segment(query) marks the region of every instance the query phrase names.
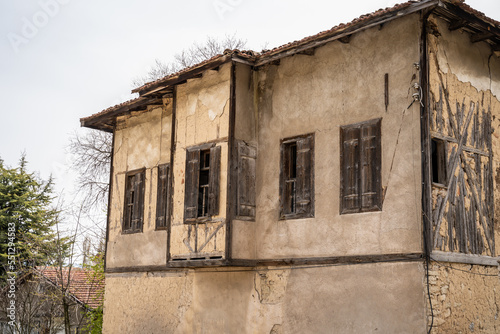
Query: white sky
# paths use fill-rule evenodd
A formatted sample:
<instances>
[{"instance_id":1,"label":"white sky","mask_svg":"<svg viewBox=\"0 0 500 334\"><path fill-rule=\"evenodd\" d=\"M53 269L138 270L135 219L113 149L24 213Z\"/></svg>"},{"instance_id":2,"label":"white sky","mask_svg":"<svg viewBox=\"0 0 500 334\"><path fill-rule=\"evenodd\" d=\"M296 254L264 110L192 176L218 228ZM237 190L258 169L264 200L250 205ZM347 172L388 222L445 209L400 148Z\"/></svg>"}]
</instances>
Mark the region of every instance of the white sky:
<instances>
[{"instance_id":1,"label":"white sky","mask_svg":"<svg viewBox=\"0 0 500 334\"><path fill-rule=\"evenodd\" d=\"M156 58L169 61L174 54L189 46L195 41L202 42L207 35L222 36L235 33L240 38L247 39L249 48L259 51L264 47L270 48L314 34L378 9L394 5L397 1L379 0L335 1L329 0L290 1L234 0L181 1L149 0L139 1L123 0L0 0L0 156L8 166L16 166L22 151L26 152L30 170L38 171L45 180L51 173L55 178L57 192L71 187L71 178L67 173L67 159L66 148L71 134L80 130L79 118L88 116L130 98L131 83L133 79L146 73ZM467 0L469 5L500 21L500 0Z\"/></svg>"}]
</instances>

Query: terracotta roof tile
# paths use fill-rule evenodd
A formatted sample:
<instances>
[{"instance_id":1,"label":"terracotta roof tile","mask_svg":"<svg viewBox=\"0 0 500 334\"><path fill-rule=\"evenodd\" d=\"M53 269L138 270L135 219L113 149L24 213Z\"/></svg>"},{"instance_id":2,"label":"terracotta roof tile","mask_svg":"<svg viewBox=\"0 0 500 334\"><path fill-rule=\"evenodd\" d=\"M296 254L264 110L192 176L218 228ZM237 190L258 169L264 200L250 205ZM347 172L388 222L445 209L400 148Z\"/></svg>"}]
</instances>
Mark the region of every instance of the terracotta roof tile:
<instances>
[{"instance_id":1,"label":"terracotta roof tile","mask_svg":"<svg viewBox=\"0 0 500 334\"><path fill-rule=\"evenodd\" d=\"M107 113L109 112L134 103L139 101L145 98L139 97L132 99L129 100L110 107L101 111L90 116L86 117L80 119L81 122L85 122L85 121L96 117Z\"/></svg>"},{"instance_id":2,"label":"terracotta roof tile","mask_svg":"<svg viewBox=\"0 0 500 334\"><path fill-rule=\"evenodd\" d=\"M398 4L392 7L389 7L384 9L380 9L372 13L362 15L356 18L348 23L341 23L329 29L296 41L290 42L262 53L260 57L264 58L271 55L299 45L305 44L312 41L331 35L339 31L344 30L350 27L363 22L370 20L388 13L393 12L409 7L413 3L417 3L422 1L415 0L411 0L404 3Z\"/></svg>"},{"instance_id":3,"label":"terracotta roof tile","mask_svg":"<svg viewBox=\"0 0 500 334\"><path fill-rule=\"evenodd\" d=\"M146 90L151 87L191 71L206 64L216 61L225 56L235 56L253 61L264 60L272 56L293 48L315 41L325 39L350 28L368 21L382 17L387 14L395 13L409 7L413 4L431 2L431 0L411 0L384 9L380 9L374 12L362 15L347 23L342 23L329 29L293 42L287 43L269 50L263 50L261 53L250 50L225 50L223 54L216 55L206 60L151 82L147 83L142 86L136 88L131 92L138 92ZM495 26L500 26L500 22L488 17L483 13L472 8L462 0L442 0L446 3L450 3L475 16ZM81 119L82 123L96 117L140 101L141 97L113 106L93 115Z\"/></svg>"},{"instance_id":4,"label":"terracotta roof tile","mask_svg":"<svg viewBox=\"0 0 500 334\"><path fill-rule=\"evenodd\" d=\"M142 90L143 90L156 84L161 82L166 81L169 79L180 75L180 74L188 72L193 69L201 66L211 62L224 56L224 54L219 54L212 57L194 65L189 67L187 67L177 72L173 73L161 78L145 84L132 90L132 92L136 92Z\"/></svg>"},{"instance_id":5,"label":"terracotta roof tile","mask_svg":"<svg viewBox=\"0 0 500 334\"><path fill-rule=\"evenodd\" d=\"M104 287L105 284L104 279L100 280L92 277L91 272L88 270L80 268L72 267L70 273L69 287L68 290L74 297L84 304L92 308L95 308L102 304ZM37 268L39 273L55 285L59 287L63 286L64 287L68 286L68 268L63 268L61 276L60 268L52 267L46 267L44 268Z\"/></svg>"},{"instance_id":6,"label":"terracotta roof tile","mask_svg":"<svg viewBox=\"0 0 500 334\"><path fill-rule=\"evenodd\" d=\"M487 16L482 12L474 9L467 4L462 0L451 0L450 2L456 5L465 11L479 18L496 26L500 26L500 21L495 20Z\"/></svg>"}]
</instances>

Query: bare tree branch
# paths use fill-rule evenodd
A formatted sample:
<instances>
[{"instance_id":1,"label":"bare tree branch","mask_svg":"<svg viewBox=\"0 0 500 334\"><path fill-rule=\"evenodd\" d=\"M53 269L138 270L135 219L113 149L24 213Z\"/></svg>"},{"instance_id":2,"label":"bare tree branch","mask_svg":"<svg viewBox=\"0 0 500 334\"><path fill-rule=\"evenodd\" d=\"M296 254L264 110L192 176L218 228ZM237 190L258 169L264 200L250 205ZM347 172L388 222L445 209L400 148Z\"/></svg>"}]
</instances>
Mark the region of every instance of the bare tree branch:
<instances>
[{"instance_id":1,"label":"bare tree branch","mask_svg":"<svg viewBox=\"0 0 500 334\"><path fill-rule=\"evenodd\" d=\"M208 35L204 43L199 43L195 42L191 47L182 51L174 56L174 61L169 63L156 59L155 64L151 68L147 75L133 79L133 86L138 87L143 85L148 82L156 80L187 67L192 66L216 55L221 54L227 49L245 49L247 41L239 38L238 39L234 33L233 35L226 35L223 39L219 39L209 36Z\"/></svg>"},{"instance_id":2,"label":"bare tree branch","mask_svg":"<svg viewBox=\"0 0 500 334\"><path fill-rule=\"evenodd\" d=\"M109 189L109 171L111 159L112 137L107 133L100 131L88 129L85 135L76 133L71 140L69 147L70 153L75 157L72 166L78 173L77 185L81 194L83 194L84 201L83 205L85 209L105 208L106 204L107 196ZM145 76L137 78L133 81L134 86L140 86L148 82L153 81L210 58L218 54L222 54L227 49L243 49L246 45L246 40L238 38L234 35L227 35L222 39L218 39L214 37L207 37L204 43L195 43L189 48L175 55L175 60L169 63L156 59L155 64Z\"/></svg>"},{"instance_id":3,"label":"bare tree branch","mask_svg":"<svg viewBox=\"0 0 500 334\"><path fill-rule=\"evenodd\" d=\"M96 130L88 129L85 134L75 133L70 142L69 149L74 158L72 166L78 172L77 185L81 194L83 194L83 204L84 208L102 208L106 206L107 196L109 188L109 175L111 158L112 140L112 136L105 132Z\"/></svg>"}]
</instances>

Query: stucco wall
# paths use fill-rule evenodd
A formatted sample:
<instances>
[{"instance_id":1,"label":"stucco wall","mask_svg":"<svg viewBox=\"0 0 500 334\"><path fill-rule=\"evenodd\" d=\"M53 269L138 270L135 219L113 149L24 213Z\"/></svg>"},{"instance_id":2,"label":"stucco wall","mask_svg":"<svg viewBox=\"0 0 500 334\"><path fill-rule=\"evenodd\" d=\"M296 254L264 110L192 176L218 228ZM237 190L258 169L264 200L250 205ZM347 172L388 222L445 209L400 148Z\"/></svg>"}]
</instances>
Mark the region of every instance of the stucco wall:
<instances>
[{"instance_id":1,"label":"stucco wall","mask_svg":"<svg viewBox=\"0 0 500 334\"><path fill-rule=\"evenodd\" d=\"M170 253L173 258L188 258L192 256L224 256L225 246L225 231L227 172L227 143L229 123L230 64L224 64L217 70L210 70L204 73L203 77L190 80L184 84L177 86L177 91L175 135L175 151L173 168L173 198ZM213 142L221 146L219 214L212 217L211 222L196 224L184 224L185 173L186 163L186 148L203 144L208 142Z\"/></svg>"},{"instance_id":2,"label":"stucco wall","mask_svg":"<svg viewBox=\"0 0 500 334\"><path fill-rule=\"evenodd\" d=\"M120 118L115 133L115 140L113 163L112 195L108 230L109 236L107 247L106 262L107 268L126 266L161 265L166 263L167 243L166 231L155 231L156 215L157 165L170 162L170 153L172 110L172 101L166 98L164 107L158 107L135 113L130 116ZM126 173L141 168L145 168L145 187L143 233L122 234L122 227L125 183Z\"/></svg>"},{"instance_id":3,"label":"stucco wall","mask_svg":"<svg viewBox=\"0 0 500 334\"><path fill-rule=\"evenodd\" d=\"M261 258L279 258L410 252L420 252L422 248L421 234L420 131L419 104L415 103L409 108L414 90L410 87L420 75L413 64L419 61L419 15L412 15L353 35L347 44L336 41L316 49L314 55L297 55L281 59L280 64L261 68L255 73L258 153L257 162L257 214L255 222L233 221L233 257L238 258L254 257ZM383 210L378 212L339 215L340 174L339 141L340 126L370 120L382 117L382 184L384 192ZM279 220L280 139L314 132L315 138L314 166L315 180L315 217L307 219ZM389 76L389 106L385 108L384 77L387 72ZM249 234L254 240L250 246L247 240ZM251 253L249 247L255 247Z\"/></svg>"},{"instance_id":4,"label":"stucco wall","mask_svg":"<svg viewBox=\"0 0 500 334\"><path fill-rule=\"evenodd\" d=\"M493 54L488 44L484 42L471 43L470 35L460 30L450 31L446 23L439 19L431 16L429 25L430 31L429 40L430 90L433 103L431 107L431 130L437 128L436 112L439 108L440 99L448 98L451 104L450 114L456 118L460 108L464 106L467 113L472 104L476 110L489 112L491 117L492 143L491 152L485 148L486 153L492 153L494 210L494 239L498 242L499 238L500 188L500 142L499 137L500 95L500 59ZM433 323L433 333L468 333L472 332L489 333L496 333L500 332L499 303L500 280L497 267L445 262L433 262L429 272L430 293L434 316L432 320L430 309L428 309L428 324ZM447 189L434 186L433 199L435 205L438 196L446 194ZM449 126L447 105L442 109L446 120L442 132L447 133ZM448 225L445 219L439 233L446 241ZM493 254L486 245L483 255L496 256L498 252L498 243ZM449 246L438 243L437 248L449 252ZM482 193L477 193L485 200L484 187L481 187ZM469 136L473 135L473 122L469 129ZM483 164L490 158L484 156L480 159ZM460 167L471 161L460 161ZM471 204L466 201L466 208L470 209ZM470 147L470 138L464 142ZM478 121L484 121L480 116Z\"/></svg>"},{"instance_id":5,"label":"stucco wall","mask_svg":"<svg viewBox=\"0 0 500 334\"><path fill-rule=\"evenodd\" d=\"M425 333L425 314L423 310L424 299L422 282L423 270L421 262L407 263L390 263L308 268L264 267L251 270L243 268L191 270L174 273L125 275L108 274L106 278L105 314L104 333L302 333L331 333L340 331L344 333Z\"/></svg>"}]
</instances>

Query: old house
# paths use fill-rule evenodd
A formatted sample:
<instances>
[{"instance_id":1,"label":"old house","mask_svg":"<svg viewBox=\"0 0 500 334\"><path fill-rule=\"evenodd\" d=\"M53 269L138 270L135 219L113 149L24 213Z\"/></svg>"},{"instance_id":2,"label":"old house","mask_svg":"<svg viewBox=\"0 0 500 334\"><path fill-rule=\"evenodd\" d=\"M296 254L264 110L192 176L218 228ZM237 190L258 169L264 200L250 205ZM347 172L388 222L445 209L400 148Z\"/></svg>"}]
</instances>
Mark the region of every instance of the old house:
<instances>
[{"instance_id":1,"label":"old house","mask_svg":"<svg viewBox=\"0 0 500 334\"><path fill-rule=\"evenodd\" d=\"M104 333L410 333L476 331L488 333L499 332L499 284L496 240L499 233L500 200L500 141L498 135L500 112L500 25L460 0L410 1L363 16L351 22L262 53L229 50L206 61L133 90L139 97L80 120L83 126L113 133L113 151L106 248L106 289L104 307Z\"/></svg>"},{"instance_id":2,"label":"old house","mask_svg":"<svg viewBox=\"0 0 500 334\"><path fill-rule=\"evenodd\" d=\"M71 333L88 333L90 329L88 315L90 311L102 306L104 282L101 278L93 276L88 270L75 267L69 268L47 267L39 267L25 272L16 279L16 289L13 297L8 296L11 292L7 287L0 291L0 334L22 333L37 334L65 334L64 307L67 306ZM13 314L8 309L11 300L15 300L14 318L8 316Z\"/></svg>"}]
</instances>

